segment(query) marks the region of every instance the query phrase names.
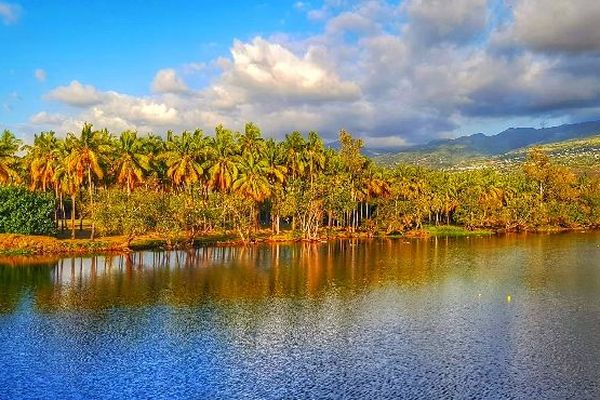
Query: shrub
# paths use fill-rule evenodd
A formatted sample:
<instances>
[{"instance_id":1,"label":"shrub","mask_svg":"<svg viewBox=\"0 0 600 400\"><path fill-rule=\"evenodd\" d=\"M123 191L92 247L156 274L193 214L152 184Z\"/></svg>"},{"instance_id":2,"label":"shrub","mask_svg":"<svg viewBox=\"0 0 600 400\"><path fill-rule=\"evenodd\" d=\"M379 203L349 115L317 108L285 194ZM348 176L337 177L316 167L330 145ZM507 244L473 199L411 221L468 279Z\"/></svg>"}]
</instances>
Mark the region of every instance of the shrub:
<instances>
[{"instance_id":1,"label":"shrub","mask_svg":"<svg viewBox=\"0 0 600 400\"><path fill-rule=\"evenodd\" d=\"M32 192L23 187L13 186L0 187L0 233L12 233L32 235L47 235L55 233L55 225L53 219L55 207L55 202L53 196L45 193Z\"/></svg>"},{"instance_id":2,"label":"shrub","mask_svg":"<svg viewBox=\"0 0 600 400\"><path fill-rule=\"evenodd\" d=\"M161 196L154 191L138 190L130 195L119 189L100 190L97 196L95 218L94 222L98 231L102 235L126 235L130 242L135 236L139 236L156 227L156 218L154 214L160 207Z\"/></svg>"}]
</instances>

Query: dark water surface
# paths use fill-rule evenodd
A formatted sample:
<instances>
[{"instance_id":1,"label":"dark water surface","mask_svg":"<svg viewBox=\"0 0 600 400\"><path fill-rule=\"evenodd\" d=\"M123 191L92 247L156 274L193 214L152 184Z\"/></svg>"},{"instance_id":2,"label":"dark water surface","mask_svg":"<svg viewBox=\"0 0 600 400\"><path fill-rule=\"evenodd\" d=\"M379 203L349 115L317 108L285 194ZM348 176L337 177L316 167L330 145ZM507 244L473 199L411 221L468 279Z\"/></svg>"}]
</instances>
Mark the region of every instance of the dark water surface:
<instances>
[{"instance_id":1,"label":"dark water surface","mask_svg":"<svg viewBox=\"0 0 600 400\"><path fill-rule=\"evenodd\" d=\"M600 399L600 233L579 233L458 239L343 241L318 244L277 245L246 248L205 248L190 252L146 252L124 257L67 258L0 258L0 398L278 398L455 398Z\"/></svg>"}]
</instances>

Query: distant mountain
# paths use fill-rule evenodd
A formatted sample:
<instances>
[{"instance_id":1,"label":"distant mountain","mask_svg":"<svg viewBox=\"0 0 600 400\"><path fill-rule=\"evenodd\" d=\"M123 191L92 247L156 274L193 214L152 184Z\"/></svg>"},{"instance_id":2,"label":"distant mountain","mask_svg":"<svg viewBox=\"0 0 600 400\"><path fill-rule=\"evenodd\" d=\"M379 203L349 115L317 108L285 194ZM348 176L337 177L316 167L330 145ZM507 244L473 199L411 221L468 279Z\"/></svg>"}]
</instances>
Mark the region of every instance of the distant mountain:
<instances>
[{"instance_id":1,"label":"distant mountain","mask_svg":"<svg viewBox=\"0 0 600 400\"><path fill-rule=\"evenodd\" d=\"M593 168L597 171L600 171L600 142L600 135L596 135L583 138L579 138L545 144L536 145L550 156L554 162L576 169L586 169ZM531 146L521 148L495 156L487 156L476 159L467 160L454 166L453 169L475 169L485 167L492 167L496 169L511 169L525 161L528 151Z\"/></svg>"},{"instance_id":2,"label":"distant mountain","mask_svg":"<svg viewBox=\"0 0 600 400\"><path fill-rule=\"evenodd\" d=\"M414 146L393 154L387 154L375 157L379 162L387 164L402 163L416 164L430 167L447 168L469 160L475 160L480 158L500 155L518 149L531 146L558 142L573 139L589 137L600 133L600 121L592 121L574 124L567 124L549 128L510 128L496 135L488 136L482 133L451 139L436 140L423 145Z\"/></svg>"}]
</instances>

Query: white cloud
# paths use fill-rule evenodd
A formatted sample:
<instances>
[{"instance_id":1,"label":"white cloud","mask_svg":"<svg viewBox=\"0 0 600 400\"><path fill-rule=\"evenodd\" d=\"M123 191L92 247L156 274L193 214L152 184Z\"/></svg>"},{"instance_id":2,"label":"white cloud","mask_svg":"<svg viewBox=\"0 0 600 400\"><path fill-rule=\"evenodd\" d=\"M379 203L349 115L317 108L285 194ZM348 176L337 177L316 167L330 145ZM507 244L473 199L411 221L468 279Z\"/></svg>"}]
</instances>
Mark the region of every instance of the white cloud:
<instances>
[{"instance_id":1,"label":"white cloud","mask_svg":"<svg viewBox=\"0 0 600 400\"><path fill-rule=\"evenodd\" d=\"M162 69L157 72L152 83L152 90L157 93L183 93L189 90L185 84L177 75L176 71L173 69Z\"/></svg>"},{"instance_id":2,"label":"white cloud","mask_svg":"<svg viewBox=\"0 0 600 400\"><path fill-rule=\"evenodd\" d=\"M141 98L122 94L114 92L107 92L105 103L92 107L91 114L96 118L121 118L124 120L129 121L132 125L155 126L163 127L171 125L176 126L179 122L179 114L176 109L156 99L150 98Z\"/></svg>"},{"instance_id":3,"label":"white cloud","mask_svg":"<svg viewBox=\"0 0 600 400\"><path fill-rule=\"evenodd\" d=\"M101 93L97 91L95 87L91 85L85 85L75 80L71 82L68 86L60 86L49 92L45 97L46 99L58 101L70 105L78 107L84 107L94 105L101 103L103 99Z\"/></svg>"},{"instance_id":4,"label":"white cloud","mask_svg":"<svg viewBox=\"0 0 600 400\"><path fill-rule=\"evenodd\" d=\"M21 8L18 4L14 4L5 2L0 2L0 18L3 20L4 24L9 25L17 22L20 17L21 13Z\"/></svg>"},{"instance_id":5,"label":"white cloud","mask_svg":"<svg viewBox=\"0 0 600 400\"><path fill-rule=\"evenodd\" d=\"M360 95L360 89L356 83L341 79L335 72L328 69L314 60L312 49L308 49L302 57L298 57L282 45L270 42L257 36L251 43L235 42L231 51L233 60L222 60L221 64L223 71L222 76L216 83L214 93L226 104L232 102L236 103L268 98L278 101L296 101L303 102L345 100L357 99Z\"/></svg>"},{"instance_id":6,"label":"white cloud","mask_svg":"<svg viewBox=\"0 0 600 400\"><path fill-rule=\"evenodd\" d=\"M55 113L51 113L44 111L37 113L30 117L30 122L36 125L48 125L55 126L60 125L69 118L61 114Z\"/></svg>"},{"instance_id":7,"label":"white cloud","mask_svg":"<svg viewBox=\"0 0 600 400\"><path fill-rule=\"evenodd\" d=\"M45 70L39 68L34 71L34 76L38 81L43 82L46 80L47 76Z\"/></svg>"}]
</instances>

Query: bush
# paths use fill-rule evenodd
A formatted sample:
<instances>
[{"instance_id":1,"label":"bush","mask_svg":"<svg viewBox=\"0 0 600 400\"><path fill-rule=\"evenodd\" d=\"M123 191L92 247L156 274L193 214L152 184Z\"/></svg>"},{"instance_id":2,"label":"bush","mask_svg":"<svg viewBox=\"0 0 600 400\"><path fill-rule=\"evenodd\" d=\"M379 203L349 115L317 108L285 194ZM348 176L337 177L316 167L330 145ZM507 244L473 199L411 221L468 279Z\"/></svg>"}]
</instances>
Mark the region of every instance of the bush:
<instances>
[{"instance_id":1,"label":"bush","mask_svg":"<svg viewBox=\"0 0 600 400\"><path fill-rule=\"evenodd\" d=\"M169 242L178 237L185 236L190 240L201 231L207 231L212 229L217 225L220 215L218 211L222 205L222 201L214 195L205 200L199 196L186 193L158 192L141 188L135 190L129 195L121 189L116 188L105 190L100 190L96 199L95 225L100 235L126 235L130 241L135 237L151 232L159 233Z\"/></svg>"},{"instance_id":2,"label":"bush","mask_svg":"<svg viewBox=\"0 0 600 400\"><path fill-rule=\"evenodd\" d=\"M53 196L48 194L42 193L32 192L23 187L11 186L6 187L0 187L0 233L13 233L31 235L47 235L55 233L55 225L53 219L55 207L55 202Z\"/></svg>"},{"instance_id":3,"label":"bush","mask_svg":"<svg viewBox=\"0 0 600 400\"><path fill-rule=\"evenodd\" d=\"M153 191L138 190L130 195L119 189L110 189L108 190L101 190L98 194L96 200L95 224L99 234L104 235L126 235L130 241L136 236L139 236L155 228L157 223L155 214L157 210L161 209L161 195Z\"/></svg>"}]
</instances>

